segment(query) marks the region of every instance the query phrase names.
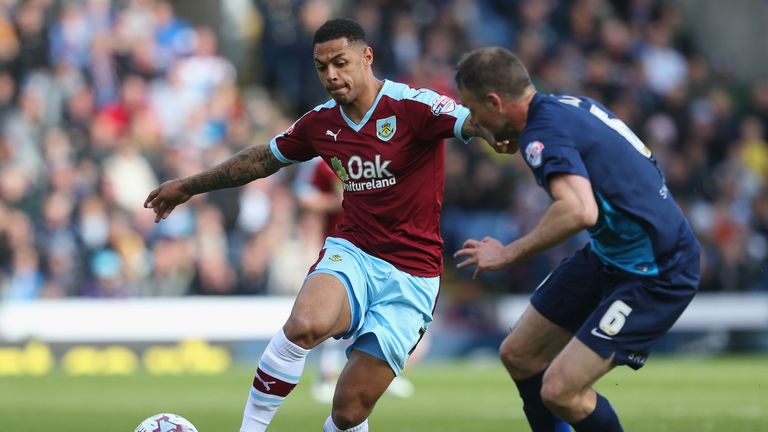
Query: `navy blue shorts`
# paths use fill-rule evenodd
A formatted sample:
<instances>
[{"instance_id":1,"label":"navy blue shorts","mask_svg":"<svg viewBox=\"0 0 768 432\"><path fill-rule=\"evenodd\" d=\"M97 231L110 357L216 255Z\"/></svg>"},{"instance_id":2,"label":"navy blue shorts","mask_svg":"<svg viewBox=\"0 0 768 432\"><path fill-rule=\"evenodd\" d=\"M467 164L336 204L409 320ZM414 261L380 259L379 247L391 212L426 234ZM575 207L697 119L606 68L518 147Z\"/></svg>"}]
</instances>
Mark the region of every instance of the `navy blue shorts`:
<instances>
[{"instance_id":1,"label":"navy blue shorts","mask_svg":"<svg viewBox=\"0 0 768 432\"><path fill-rule=\"evenodd\" d=\"M627 365L637 370L645 363L651 346L668 331L689 304L697 291L700 273L698 258L684 270L671 277L644 276L632 274L603 263L591 250L589 245L564 260L544 281L531 296L531 303L536 310L552 322L570 331L582 342L602 357L608 358L615 353L614 365Z\"/></svg>"}]
</instances>

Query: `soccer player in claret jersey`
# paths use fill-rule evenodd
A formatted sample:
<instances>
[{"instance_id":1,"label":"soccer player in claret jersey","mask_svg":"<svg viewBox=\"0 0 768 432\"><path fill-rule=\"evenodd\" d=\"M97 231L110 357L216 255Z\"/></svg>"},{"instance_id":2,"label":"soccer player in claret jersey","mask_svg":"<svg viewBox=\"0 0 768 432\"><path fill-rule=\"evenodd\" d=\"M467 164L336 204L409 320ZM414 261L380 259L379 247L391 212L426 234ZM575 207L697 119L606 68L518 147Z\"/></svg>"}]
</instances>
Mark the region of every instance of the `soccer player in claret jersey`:
<instances>
[{"instance_id":1,"label":"soccer player in claret jersey","mask_svg":"<svg viewBox=\"0 0 768 432\"><path fill-rule=\"evenodd\" d=\"M335 236L336 226L342 221L342 183L338 176L319 156L300 165L293 187L299 208L319 216L324 225L324 237ZM351 341L340 339L329 339L319 346L318 379L312 386L312 394L316 401L327 403L332 402L337 380L346 360L344 354ZM387 389L387 393L399 397L410 397L414 391L412 383L402 376L396 376ZM409 366L422 357L428 344L427 333L407 362Z\"/></svg>"},{"instance_id":2,"label":"soccer player in claret jersey","mask_svg":"<svg viewBox=\"0 0 768 432\"><path fill-rule=\"evenodd\" d=\"M537 181L554 200L533 231L505 246L493 238L467 240L455 256L464 258L457 267L475 267L475 275L488 270L495 270L538 254L586 228L592 241L558 266L536 289L525 312L500 347L501 359L518 388L529 423L535 432L568 431L566 421L577 431L622 431L619 420L608 401L592 389L592 384L618 364L637 369L644 365L650 346L672 326L695 295L699 280L700 247L690 226L670 194L654 157L640 139L622 122L596 101L581 97L537 94L524 65L510 52L502 48L486 48L471 53L460 62L456 76L462 103L471 110L474 121L489 129L502 144L496 151L515 153L519 146Z\"/></svg>"},{"instance_id":3,"label":"soccer player in claret jersey","mask_svg":"<svg viewBox=\"0 0 768 432\"><path fill-rule=\"evenodd\" d=\"M366 43L362 28L350 19L334 19L323 24L313 36L314 59L318 76L332 99L310 111L265 146L248 147L220 165L190 177L168 181L150 193L144 204L155 212L155 222L167 217L176 206L188 200L192 195L226 187L235 187L272 174L287 165L321 156L343 183L343 218L333 237L328 237L315 265L311 268L285 325L270 341L258 365L243 416L241 432L265 431L286 395L294 388L302 373L308 352L328 337L354 338L346 365L339 378L331 412L323 431L368 431L368 415L393 378L400 373L410 352L414 349L431 322L442 268L442 242L438 225L443 192L444 162L443 138L454 137L464 140L476 135L492 140L491 136L468 120L469 111L449 98L427 89L414 89L400 83L378 80L372 73L373 51Z\"/></svg>"}]
</instances>

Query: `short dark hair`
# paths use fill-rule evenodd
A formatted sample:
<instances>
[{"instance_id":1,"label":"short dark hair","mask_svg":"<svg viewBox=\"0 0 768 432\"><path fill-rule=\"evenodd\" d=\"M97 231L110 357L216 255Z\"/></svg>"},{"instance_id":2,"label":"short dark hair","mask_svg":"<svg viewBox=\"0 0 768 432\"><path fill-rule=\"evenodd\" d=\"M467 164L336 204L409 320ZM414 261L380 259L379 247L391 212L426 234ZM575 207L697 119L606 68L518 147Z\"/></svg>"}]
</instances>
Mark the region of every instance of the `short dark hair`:
<instances>
[{"instance_id":1,"label":"short dark hair","mask_svg":"<svg viewBox=\"0 0 768 432\"><path fill-rule=\"evenodd\" d=\"M313 46L317 44L341 38L346 38L349 43L358 43L367 44L364 30L356 21L346 18L339 18L326 21L315 33L313 39Z\"/></svg>"},{"instance_id":2,"label":"short dark hair","mask_svg":"<svg viewBox=\"0 0 768 432\"><path fill-rule=\"evenodd\" d=\"M515 99L522 97L525 93L526 89L532 85L528 71L518 57L508 50L500 47L490 47L475 50L467 54L459 61L455 78L457 87L471 92L478 95L494 92Z\"/></svg>"}]
</instances>

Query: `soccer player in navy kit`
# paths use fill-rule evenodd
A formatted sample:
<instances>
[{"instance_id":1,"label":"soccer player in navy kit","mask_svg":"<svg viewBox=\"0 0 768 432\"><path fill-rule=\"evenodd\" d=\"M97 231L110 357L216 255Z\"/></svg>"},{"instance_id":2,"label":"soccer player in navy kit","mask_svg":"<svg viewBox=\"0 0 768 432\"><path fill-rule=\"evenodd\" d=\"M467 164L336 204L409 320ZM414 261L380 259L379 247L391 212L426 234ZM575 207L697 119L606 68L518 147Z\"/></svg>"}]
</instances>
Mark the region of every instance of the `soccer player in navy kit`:
<instances>
[{"instance_id":1,"label":"soccer player in navy kit","mask_svg":"<svg viewBox=\"0 0 768 432\"><path fill-rule=\"evenodd\" d=\"M524 65L508 49L487 47L470 53L459 63L456 78L462 103L471 110L473 120L494 134L499 152L514 153L519 149L539 184L549 193L553 201L533 231L505 246L494 238L468 239L454 257L464 258L458 268L475 266L475 275L525 260L560 243L587 228L592 242L564 261L537 287L524 314L500 347L500 358L518 387L529 423L535 432L567 431L569 423L576 431L622 431L618 416L606 399L591 388L595 382L618 364L638 369L645 363L651 345L669 330L695 295L699 280L700 247L689 224L666 187L663 175L650 151L628 127L597 102L588 98L537 94Z\"/></svg>"},{"instance_id":2,"label":"soccer player in navy kit","mask_svg":"<svg viewBox=\"0 0 768 432\"><path fill-rule=\"evenodd\" d=\"M272 174L287 165L320 156L334 171L343 184L343 217L332 236L328 237L317 262L310 270L286 323L270 342L260 360L244 412L241 432L257 432L266 430L276 410L301 377L308 351L330 337L354 338L347 364L338 380L331 413L322 430L360 432L369 430L367 419L377 400L400 371L432 320L443 263L439 222L444 180L444 138L456 137L465 141L476 134L494 140L485 130L477 129L468 117L470 112L450 98L426 89L413 89L404 84L377 80L372 71L373 53L359 24L345 18L328 21L313 35L314 59L319 79L333 99L312 109L267 145L246 148L227 161L200 174L163 183L146 198L145 205L154 211L156 223L193 195L225 187L235 187Z\"/></svg>"}]
</instances>

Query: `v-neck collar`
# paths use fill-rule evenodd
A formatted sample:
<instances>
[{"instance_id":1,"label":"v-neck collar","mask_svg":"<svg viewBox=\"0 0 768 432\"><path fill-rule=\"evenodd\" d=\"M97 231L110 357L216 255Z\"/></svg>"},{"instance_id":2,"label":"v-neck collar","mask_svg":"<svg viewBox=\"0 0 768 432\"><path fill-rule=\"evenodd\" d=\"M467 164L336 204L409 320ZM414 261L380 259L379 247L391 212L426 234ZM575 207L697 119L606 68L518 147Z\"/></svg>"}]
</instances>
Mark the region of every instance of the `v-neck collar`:
<instances>
[{"instance_id":1,"label":"v-neck collar","mask_svg":"<svg viewBox=\"0 0 768 432\"><path fill-rule=\"evenodd\" d=\"M356 132L360 131L370 118L375 110L380 100L385 93L386 89L390 85L390 81L385 79L383 84L377 96L372 105L363 117L360 122L361 123L356 123L349 119L345 113L342 106L339 104L339 109L342 117L351 129L352 129Z\"/></svg>"}]
</instances>

